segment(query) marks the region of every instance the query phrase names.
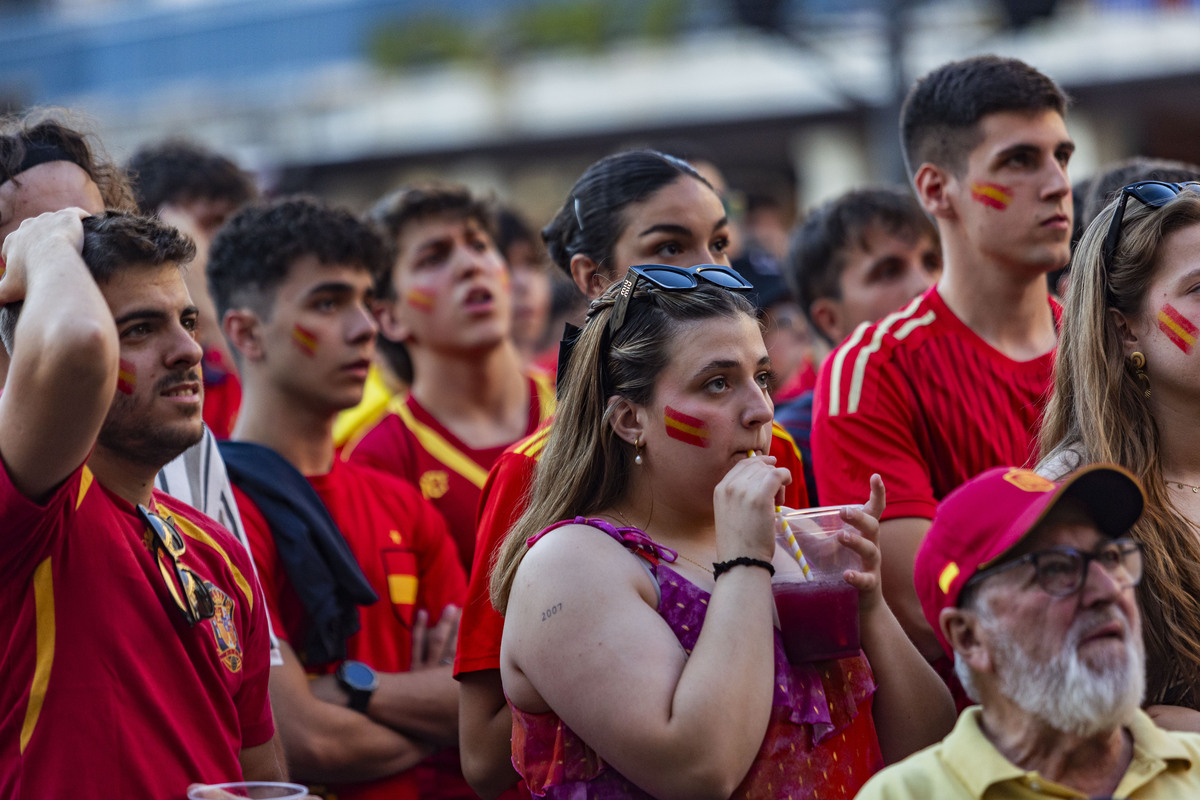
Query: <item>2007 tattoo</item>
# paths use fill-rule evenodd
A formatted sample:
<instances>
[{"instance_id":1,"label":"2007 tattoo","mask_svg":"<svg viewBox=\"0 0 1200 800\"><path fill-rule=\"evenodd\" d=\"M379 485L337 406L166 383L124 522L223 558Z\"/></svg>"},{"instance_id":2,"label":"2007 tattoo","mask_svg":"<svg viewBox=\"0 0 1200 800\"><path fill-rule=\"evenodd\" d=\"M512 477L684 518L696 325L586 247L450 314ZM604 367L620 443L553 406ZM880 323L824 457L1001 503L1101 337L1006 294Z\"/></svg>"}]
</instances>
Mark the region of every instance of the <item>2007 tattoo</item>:
<instances>
[{"instance_id":1,"label":"2007 tattoo","mask_svg":"<svg viewBox=\"0 0 1200 800\"><path fill-rule=\"evenodd\" d=\"M545 621L562 610L563 605L561 602L542 612L542 621Z\"/></svg>"}]
</instances>

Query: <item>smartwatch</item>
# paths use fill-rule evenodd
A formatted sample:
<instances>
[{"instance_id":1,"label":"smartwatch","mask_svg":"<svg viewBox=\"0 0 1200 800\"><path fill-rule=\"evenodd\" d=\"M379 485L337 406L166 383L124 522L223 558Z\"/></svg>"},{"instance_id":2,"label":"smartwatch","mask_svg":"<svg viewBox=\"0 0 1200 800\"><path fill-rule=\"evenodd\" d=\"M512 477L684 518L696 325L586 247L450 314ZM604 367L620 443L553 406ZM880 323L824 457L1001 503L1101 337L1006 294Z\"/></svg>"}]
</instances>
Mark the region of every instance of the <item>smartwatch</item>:
<instances>
[{"instance_id":1,"label":"smartwatch","mask_svg":"<svg viewBox=\"0 0 1200 800\"><path fill-rule=\"evenodd\" d=\"M379 681L376 672L369 666L363 662L352 660L344 660L335 671L335 677L338 683L349 695L349 708L361 713L365 712L373 692L377 689Z\"/></svg>"}]
</instances>

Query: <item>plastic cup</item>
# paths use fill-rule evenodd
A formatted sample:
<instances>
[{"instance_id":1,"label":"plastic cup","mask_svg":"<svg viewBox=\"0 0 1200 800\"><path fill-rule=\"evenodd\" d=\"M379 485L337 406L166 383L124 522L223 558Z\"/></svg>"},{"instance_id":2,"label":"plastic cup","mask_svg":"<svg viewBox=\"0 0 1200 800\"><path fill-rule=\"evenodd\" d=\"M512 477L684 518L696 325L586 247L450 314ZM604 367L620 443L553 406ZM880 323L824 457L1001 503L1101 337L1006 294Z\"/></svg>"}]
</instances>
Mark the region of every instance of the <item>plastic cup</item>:
<instances>
[{"instance_id":1,"label":"plastic cup","mask_svg":"<svg viewBox=\"0 0 1200 800\"><path fill-rule=\"evenodd\" d=\"M276 782L232 782L217 784L192 786L187 793L188 800L231 800L243 798L254 800L302 800L310 795L308 788L300 784Z\"/></svg>"},{"instance_id":2,"label":"plastic cup","mask_svg":"<svg viewBox=\"0 0 1200 800\"><path fill-rule=\"evenodd\" d=\"M778 515L780 522L777 538L779 545L797 557L797 569L778 570L772 584L785 651L790 662L795 663L835 659L857 655L861 645L860 639L857 590L841 577L846 569L862 569L861 556L837 540L837 533L843 529L858 533L855 529L840 520L840 506L795 511L786 508Z\"/></svg>"}]
</instances>

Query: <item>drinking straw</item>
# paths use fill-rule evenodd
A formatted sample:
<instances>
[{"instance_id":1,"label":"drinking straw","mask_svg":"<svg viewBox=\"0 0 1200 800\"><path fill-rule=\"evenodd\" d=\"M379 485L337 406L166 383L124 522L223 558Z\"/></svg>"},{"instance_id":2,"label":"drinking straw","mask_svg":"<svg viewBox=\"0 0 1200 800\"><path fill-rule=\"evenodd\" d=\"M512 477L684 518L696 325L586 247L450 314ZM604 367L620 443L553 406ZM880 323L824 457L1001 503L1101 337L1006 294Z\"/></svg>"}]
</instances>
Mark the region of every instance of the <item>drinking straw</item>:
<instances>
[{"instance_id":1,"label":"drinking straw","mask_svg":"<svg viewBox=\"0 0 1200 800\"><path fill-rule=\"evenodd\" d=\"M783 530L787 535L787 540L793 556L801 567L804 576L806 580L812 580L810 573L810 566L801 550L789 523L782 514L782 507L777 505L776 510Z\"/></svg>"}]
</instances>

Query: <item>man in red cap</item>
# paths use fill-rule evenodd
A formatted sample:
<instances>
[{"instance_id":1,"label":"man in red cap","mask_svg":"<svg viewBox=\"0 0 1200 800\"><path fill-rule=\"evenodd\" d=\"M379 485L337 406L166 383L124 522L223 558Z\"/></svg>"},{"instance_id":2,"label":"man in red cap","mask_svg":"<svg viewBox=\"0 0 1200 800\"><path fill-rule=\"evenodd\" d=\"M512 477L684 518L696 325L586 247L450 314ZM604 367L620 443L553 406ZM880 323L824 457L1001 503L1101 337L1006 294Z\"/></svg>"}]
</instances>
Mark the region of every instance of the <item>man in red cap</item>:
<instances>
[{"instance_id":1,"label":"man in red cap","mask_svg":"<svg viewBox=\"0 0 1200 800\"><path fill-rule=\"evenodd\" d=\"M953 654L956 672L968 694L981 705L967 709L947 739L878 774L861 790L860 800L913 798L1180 797L1200 797L1200 735L1161 731L1140 707L1144 686L1144 657L1140 619L1133 589L1143 576L1141 546L1125 536L1142 511L1145 496L1134 478L1119 467L1100 464L1080 470L1058 485L1023 468L993 468L961 486L944 499L916 556L915 580L923 611L947 651Z\"/></svg>"}]
</instances>

